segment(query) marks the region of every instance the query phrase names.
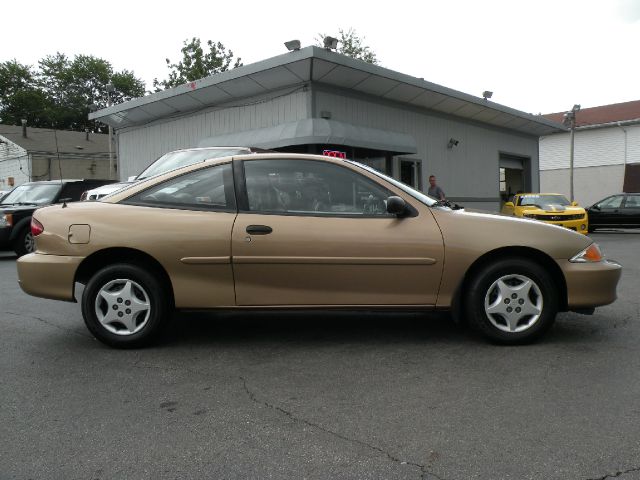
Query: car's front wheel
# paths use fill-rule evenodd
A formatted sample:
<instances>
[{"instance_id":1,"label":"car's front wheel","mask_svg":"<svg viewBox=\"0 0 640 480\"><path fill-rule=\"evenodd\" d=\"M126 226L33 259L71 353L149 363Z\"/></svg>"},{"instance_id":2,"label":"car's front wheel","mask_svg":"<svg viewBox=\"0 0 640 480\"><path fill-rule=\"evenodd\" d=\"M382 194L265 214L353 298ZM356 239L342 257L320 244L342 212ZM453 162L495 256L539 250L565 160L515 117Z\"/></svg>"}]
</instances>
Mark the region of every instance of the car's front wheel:
<instances>
[{"instance_id":1,"label":"car's front wheel","mask_svg":"<svg viewBox=\"0 0 640 480\"><path fill-rule=\"evenodd\" d=\"M134 348L148 345L157 337L171 313L171 305L165 284L155 276L136 265L128 264L117 264L103 268L90 278L82 295L82 314L88 328L98 340L110 346L118 348Z\"/></svg>"},{"instance_id":2,"label":"car's front wheel","mask_svg":"<svg viewBox=\"0 0 640 480\"><path fill-rule=\"evenodd\" d=\"M505 344L519 344L532 342L545 333L554 323L558 308L558 295L557 288L550 275L541 265L525 259L513 258L498 261L486 266L473 277L467 286L468 291L466 305L467 314L475 328L492 341Z\"/></svg>"}]
</instances>

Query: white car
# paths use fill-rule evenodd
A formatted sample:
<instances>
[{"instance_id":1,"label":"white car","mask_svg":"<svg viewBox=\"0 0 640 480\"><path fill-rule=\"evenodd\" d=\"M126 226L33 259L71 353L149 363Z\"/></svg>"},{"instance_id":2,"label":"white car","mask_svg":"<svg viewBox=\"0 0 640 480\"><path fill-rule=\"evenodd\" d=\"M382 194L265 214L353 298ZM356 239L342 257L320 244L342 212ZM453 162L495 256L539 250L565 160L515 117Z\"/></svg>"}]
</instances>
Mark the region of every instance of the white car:
<instances>
[{"instance_id":1,"label":"white car","mask_svg":"<svg viewBox=\"0 0 640 480\"><path fill-rule=\"evenodd\" d=\"M83 192L81 197L81 201L93 201L98 200L106 196L130 185L135 182L119 182L105 185Z\"/></svg>"},{"instance_id":2,"label":"white car","mask_svg":"<svg viewBox=\"0 0 640 480\"><path fill-rule=\"evenodd\" d=\"M269 152L265 150L247 147L204 147L198 148L185 149L167 153L156 160L137 176L129 177L128 181L105 185L85 192L81 196L82 201L91 201L98 200L106 196L141 180L165 173L172 170L214 158L262 152Z\"/></svg>"}]
</instances>

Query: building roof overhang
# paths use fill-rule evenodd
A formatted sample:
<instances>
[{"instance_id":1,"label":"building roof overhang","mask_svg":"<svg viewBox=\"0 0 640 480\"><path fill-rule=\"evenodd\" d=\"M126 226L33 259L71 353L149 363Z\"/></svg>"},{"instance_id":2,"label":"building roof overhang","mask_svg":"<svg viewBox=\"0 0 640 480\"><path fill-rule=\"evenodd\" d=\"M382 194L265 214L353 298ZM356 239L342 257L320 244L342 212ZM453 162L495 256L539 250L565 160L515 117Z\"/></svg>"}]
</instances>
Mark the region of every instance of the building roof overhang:
<instances>
[{"instance_id":1,"label":"building roof overhang","mask_svg":"<svg viewBox=\"0 0 640 480\"><path fill-rule=\"evenodd\" d=\"M312 46L240 67L163 91L155 93L91 113L88 117L118 128L122 128L142 125L165 118L236 102L241 99L260 95L298 85L312 83L320 83L468 120L537 136L545 135L566 130L563 125L538 115L534 115L385 68L358 60L321 48Z\"/></svg>"}]
</instances>

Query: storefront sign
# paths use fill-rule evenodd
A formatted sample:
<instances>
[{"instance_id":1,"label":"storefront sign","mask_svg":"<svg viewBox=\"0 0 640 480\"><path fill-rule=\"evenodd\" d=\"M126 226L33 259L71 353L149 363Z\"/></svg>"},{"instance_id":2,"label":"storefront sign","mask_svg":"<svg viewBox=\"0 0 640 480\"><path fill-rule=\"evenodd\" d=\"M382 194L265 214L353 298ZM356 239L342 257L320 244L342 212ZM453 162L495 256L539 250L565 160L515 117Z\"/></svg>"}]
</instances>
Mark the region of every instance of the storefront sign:
<instances>
[{"instance_id":1,"label":"storefront sign","mask_svg":"<svg viewBox=\"0 0 640 480\"><path fill-rule=\"evenodd\" d=\"M323 150L323 155L336 158L347 159L346 152L331 150Z\"/></svg>"}]
</instances>

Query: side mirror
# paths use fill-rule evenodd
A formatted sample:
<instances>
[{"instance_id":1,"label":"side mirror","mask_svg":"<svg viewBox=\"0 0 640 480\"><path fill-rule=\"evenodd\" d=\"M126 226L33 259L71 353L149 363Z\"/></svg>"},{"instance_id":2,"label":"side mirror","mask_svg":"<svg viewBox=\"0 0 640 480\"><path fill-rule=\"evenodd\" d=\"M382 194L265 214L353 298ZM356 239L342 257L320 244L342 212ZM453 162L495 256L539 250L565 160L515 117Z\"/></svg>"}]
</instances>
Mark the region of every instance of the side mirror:
<instances>
[{"instance_id":1,"label":"side mirror","mask_svg":"<svg viewBox=\"0 0 640 480\"><path fill-rule=\"evenodd\" d=\"M504 205L504 207L514 208L514 206L513 202L506 202Z\"/></svg>"},{"instance_id":2,"label":"side mirror","mask_svg":"<svg viewBox=\"0 0 640 480\"><path fill-rule=\"evenodd\" d=\"M391 196L387 198L386 204L387 212L391 214L400 216L407 212L407 206L405 201L401 197L395 196Z\"/></svg>"},{"instance_id":3,"label":"side mirror","mask_svg":"<svg viewBox=\"0 0 640 480\"><path fill-rule=\"evenodd\" d=\"M578 206L578 202L574 201L572 203L571 201L571 206Z\"/></svg>"},{"instance_id":4,"label":"side mirror","mask_svg":"<svg viewBox=\"0 0 640 480\"><path fill-rule=\"evenodd\" d=\"M601 209L599 205L598 204L594 204L591 208L591 209L596 210L600 211L599 210Z\"/></svg>"},{"instance_id":5,"label":"side mirror","mask_svg":"<svg viewBox=\"0 0 640 480\"><path fill-rule=\"evenodd\" d=\"M134 182L136 180L137 176L129 176L127 180L127 181L132 182Z\"/></svg>"}]
</instances>

